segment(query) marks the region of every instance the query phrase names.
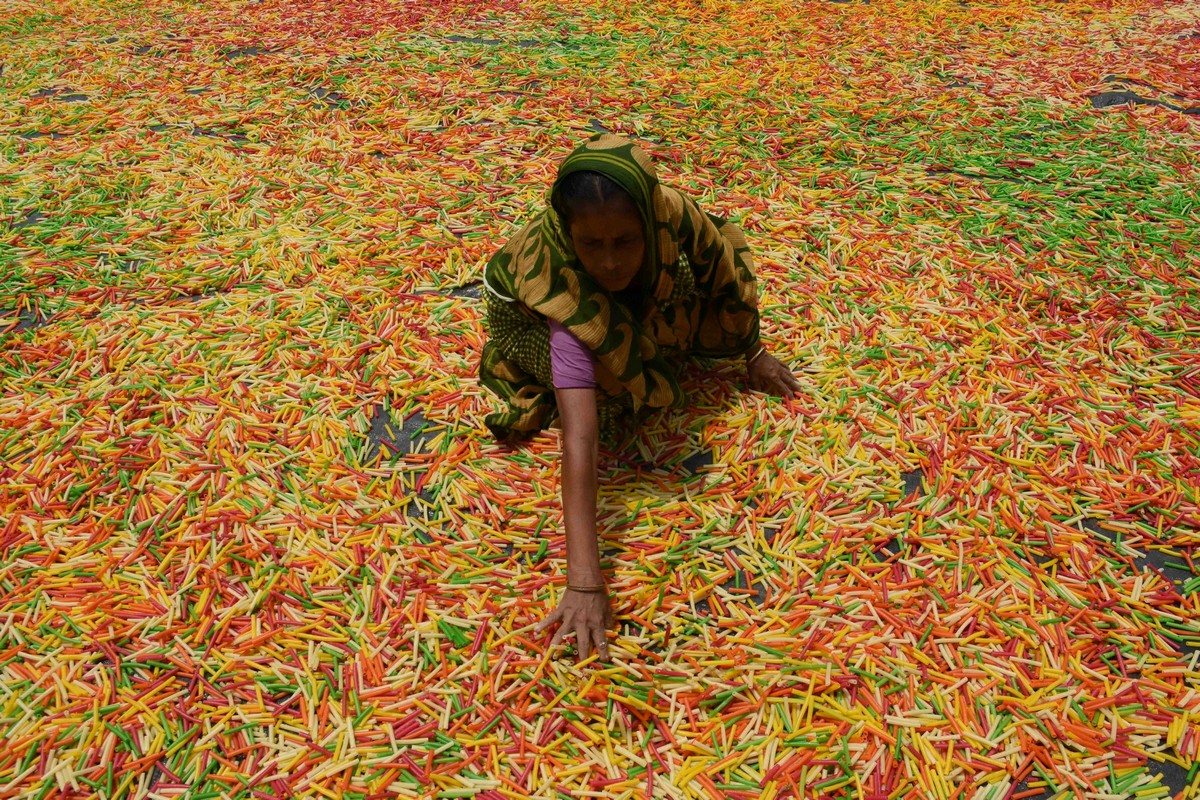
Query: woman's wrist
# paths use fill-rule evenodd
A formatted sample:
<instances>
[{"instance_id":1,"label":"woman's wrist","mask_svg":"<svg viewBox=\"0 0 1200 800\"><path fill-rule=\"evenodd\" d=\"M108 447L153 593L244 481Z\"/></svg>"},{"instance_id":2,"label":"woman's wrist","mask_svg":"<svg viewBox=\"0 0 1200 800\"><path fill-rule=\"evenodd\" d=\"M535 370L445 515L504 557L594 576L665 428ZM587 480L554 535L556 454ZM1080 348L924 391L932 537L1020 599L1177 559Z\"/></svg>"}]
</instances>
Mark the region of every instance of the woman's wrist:
<instances>
[{"instance_id":1,"label":"woman's wrist","mask_svg":"<svg viewBox=\"0 0 1200 800\"><path fill-rule=\"evenodd\" d=\"M607 594L607 585L601 581L593 584L582 584L568 583L567 589L576 593L591 594Z\"/></svg>"},{"instance_id":2,"label":"woman's wrist","mask_svg":"<svg viewBox=\"0 0 1200 800\"><path fill-rule=\"evenodd\" d=\"M604 584L604 575L598 563L584 565L574 568L569 564L566 572L568 585L583 587L600 585Z\"/></svg>"},{"instance_id":3,"label":"woman's wrist","mask_svg":"<svg viewBox=\"0 0 1200 800\"><path fill-rule=\"evenodd\" d=\"M747 366L752 364L763 355L767 352L765 346L760 342L747 351L745 357Z\"/></svg>"}]
</instances>

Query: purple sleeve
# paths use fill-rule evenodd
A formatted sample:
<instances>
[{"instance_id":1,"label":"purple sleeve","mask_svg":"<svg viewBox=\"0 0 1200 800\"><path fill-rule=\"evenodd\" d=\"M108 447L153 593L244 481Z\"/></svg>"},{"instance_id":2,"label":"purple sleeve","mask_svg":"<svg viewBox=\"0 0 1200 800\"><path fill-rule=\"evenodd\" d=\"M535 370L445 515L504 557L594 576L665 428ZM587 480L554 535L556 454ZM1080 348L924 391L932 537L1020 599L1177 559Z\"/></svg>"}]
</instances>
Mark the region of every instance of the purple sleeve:
<instances>
[{"instance_id":1,"label":"purple sleeve","mask_svg":"<svg viewBox=\"0 0 1200 800\"><path fill-rule=\"evenodd\" d=\"M552 377L555 389L582 388L595 388L595 375L594 356L588 348L566 328L555 320L548 320L550 328L550 353Z\"/></svg>"}]
</instances>

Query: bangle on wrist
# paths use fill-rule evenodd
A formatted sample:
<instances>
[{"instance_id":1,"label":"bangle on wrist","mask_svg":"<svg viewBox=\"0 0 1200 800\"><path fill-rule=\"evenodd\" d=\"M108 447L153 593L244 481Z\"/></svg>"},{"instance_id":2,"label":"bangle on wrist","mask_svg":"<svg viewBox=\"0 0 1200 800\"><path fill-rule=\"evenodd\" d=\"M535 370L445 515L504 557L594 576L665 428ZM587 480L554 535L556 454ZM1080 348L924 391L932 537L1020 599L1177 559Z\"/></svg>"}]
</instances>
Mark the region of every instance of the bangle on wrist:
<instances>
[{"instance_id":1,"label":"bangle on wrist","mask_svg":"<svg viewBox=\"0 0 1200 800\"><path fill-rule=\"evenodd\" d=\"M766 352L765 346L760 344L759 348L754 355L747 357L746 361L747 365L751 364Z\"/></svg>"},{"instance_id":2,"label":"bangle on wrist","mask_svg":"<svg viewBox=\"0 0 1200 800\"><path fill-rule=\"evenodd\" d=\"M568 590L581 593L606 593L607 589L606 585L602 583L594 585L573 585L568 583L567 588Z\"/></svg>"}]
</instances>

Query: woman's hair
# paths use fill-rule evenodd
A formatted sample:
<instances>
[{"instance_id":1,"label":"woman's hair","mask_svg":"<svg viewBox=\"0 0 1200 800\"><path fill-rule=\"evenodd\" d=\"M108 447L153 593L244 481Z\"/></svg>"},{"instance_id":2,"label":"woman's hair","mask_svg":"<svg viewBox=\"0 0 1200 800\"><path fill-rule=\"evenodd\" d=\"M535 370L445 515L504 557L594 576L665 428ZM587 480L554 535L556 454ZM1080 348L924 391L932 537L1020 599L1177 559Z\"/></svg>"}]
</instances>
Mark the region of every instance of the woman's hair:
<instances>
[{"instance_id":1,"label":"woman's hair","mask_svg":"<svg viewBox=\"0 0 1200 800\"><path fill-rule=\"evenodd\" d=\"M555 193L553 205L565 224L569 227L574 214L581 209L591 205L602 205L612 201L625 200L636 212L637 206L630 194L616 182L602 173L584 170L571 173L561 180Z\"/></svg>"}]
</instances>

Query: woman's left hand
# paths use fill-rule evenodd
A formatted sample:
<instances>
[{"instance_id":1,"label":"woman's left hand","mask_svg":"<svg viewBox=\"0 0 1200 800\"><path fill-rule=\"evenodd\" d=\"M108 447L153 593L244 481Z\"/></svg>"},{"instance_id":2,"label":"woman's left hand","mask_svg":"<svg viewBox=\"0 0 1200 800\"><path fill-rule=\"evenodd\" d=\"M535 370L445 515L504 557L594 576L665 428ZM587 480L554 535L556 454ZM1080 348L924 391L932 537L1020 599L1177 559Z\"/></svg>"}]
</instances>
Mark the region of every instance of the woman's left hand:
<instances>
[{"instance_id":1,"label":"woman's left hand","mask_svg":"<svg viewBox=\"0 0 1200 800\"><path fill-rule=\"evenodd\" d=\"M789 398L794 397L800 390L800 384L787 366L765 351L747 363L747 372L750 385L752 389L778 396Z\"/></svg>"}]
</instances>

